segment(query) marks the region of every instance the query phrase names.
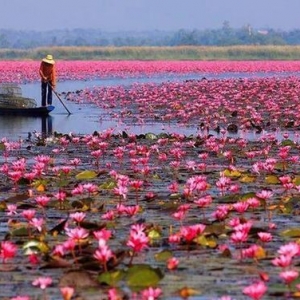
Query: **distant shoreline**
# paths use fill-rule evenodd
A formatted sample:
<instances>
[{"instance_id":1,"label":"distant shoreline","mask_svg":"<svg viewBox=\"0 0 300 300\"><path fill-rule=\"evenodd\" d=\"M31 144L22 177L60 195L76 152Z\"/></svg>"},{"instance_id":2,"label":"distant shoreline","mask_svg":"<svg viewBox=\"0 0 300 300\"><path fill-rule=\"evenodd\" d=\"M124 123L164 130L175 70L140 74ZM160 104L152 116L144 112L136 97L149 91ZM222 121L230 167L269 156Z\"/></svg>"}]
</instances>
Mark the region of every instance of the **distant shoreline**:
<instances>
[{"instance_id":1,"label":"distant shoreline","mask_svg":"<svg viewBox=\"0 0 300 300\"><path fill-rule=\"evenodd\" d=\"M44 47L28 49L0 49L0 54L1 60L38 60L46 54L50 53L62 60L195 60L199 61L218 60L284 60L300 60L300 45L292 46L278 46L268 45L264 46L256 45L246 45L244 46L191 46L149 47L92 47L88 46L52 47Z\"/></svg>"}]
</instances>

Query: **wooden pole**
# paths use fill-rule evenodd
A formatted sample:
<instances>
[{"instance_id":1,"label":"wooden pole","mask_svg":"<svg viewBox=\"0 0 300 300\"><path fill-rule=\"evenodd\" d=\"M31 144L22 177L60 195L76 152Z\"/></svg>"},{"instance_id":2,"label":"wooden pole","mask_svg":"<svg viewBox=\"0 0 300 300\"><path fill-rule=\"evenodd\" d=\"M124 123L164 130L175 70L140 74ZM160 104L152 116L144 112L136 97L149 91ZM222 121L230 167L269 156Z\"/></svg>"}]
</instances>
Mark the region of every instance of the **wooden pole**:
<instances>
[{"instance_id":1,"label":"wooden pole","mask_svg":"<svg viewBox=\"0 0 300 300\"><path fill-rule=\"evenodd\" d=\"M49 82L48 83L51 87L53 92L59 100L64 107L70 116L71 113L66 106L59 95L58 94Z\"/></svg>"}]
</instances>

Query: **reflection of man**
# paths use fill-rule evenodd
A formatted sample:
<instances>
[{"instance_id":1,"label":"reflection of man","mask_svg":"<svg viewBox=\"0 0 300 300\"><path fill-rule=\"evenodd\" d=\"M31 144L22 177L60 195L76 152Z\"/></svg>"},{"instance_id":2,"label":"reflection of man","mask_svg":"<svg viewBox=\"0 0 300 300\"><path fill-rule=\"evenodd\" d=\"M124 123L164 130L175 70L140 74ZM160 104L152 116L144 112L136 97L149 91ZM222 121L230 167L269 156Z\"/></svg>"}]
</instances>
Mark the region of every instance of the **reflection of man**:
<instances>
[{"instance_id":1,"label":"reflection of man","mask_svg":"<svg viewBox=\"0 0 300 300\"><path fill-rule=\"evenodd\" d=\"M52 117L50 116L45 116L47 117L42 117L42 127L41 131L43 136L48 136L52 134Z\"/></svg>"},{"instance_id":2,"label":"reflection of man","mask_svg":"<svg viewBox=\"0 0 300 300\"><path fill-rule=\"evenodd\" d=\"M42 61L40 65L39 73L41 78L41 84L42 102L42 106L50 105L52 105L52 88L55 89L56 83L56 77L55 62L52 55L47 55L46 57L42 59ZM46 99L47 97L47 101L46 103Z\"/></svg>"}]
</instances>

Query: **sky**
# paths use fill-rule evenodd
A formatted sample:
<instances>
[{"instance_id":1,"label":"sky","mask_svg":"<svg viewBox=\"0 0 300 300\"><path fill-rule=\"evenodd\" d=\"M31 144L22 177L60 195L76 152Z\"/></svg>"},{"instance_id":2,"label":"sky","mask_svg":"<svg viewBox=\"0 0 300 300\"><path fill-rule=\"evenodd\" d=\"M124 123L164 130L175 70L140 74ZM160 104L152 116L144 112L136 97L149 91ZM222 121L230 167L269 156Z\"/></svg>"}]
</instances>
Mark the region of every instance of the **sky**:
<instances>
[{"instance_id":1,"label":"sky","mask_svg":"<svg viewBox=\"0 0 300 300\"><path fill-rule=\"evenodd\" d=\"M47 0L0 0L1 8L0 29L10 29L44 31L56 29L72 29L76 28L91 29L97 29L114 32L119 31L140 31L151 30L172 31L182 29L191 30L195 29L199 30L221 28L224 21L228 21L232 28L240 28L248 24L252 27L258 29L268 29L285 30L300 29L300 0Z\"/></svg>"}]
</instances>

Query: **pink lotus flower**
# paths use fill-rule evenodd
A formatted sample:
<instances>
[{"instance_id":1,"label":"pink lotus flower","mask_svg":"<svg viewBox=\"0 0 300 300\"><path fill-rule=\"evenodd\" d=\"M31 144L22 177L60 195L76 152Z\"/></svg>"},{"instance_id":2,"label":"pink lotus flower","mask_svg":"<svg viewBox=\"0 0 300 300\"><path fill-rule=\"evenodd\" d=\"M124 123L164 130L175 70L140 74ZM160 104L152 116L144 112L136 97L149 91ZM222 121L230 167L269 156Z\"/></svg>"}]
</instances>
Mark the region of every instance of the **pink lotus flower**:
<instances>
[{"instance_id":1,"label":"pink lotus flower","mask_svg":"<svg viewBox=\"0 0 300 300\"><path fill-rule=\"evenodd\" d=\"M121 300L122 298L122 297L116 288L111 288L110 290L109 288L108 295L108 299L111 300Z\"/></svg>"},{"instance_id":2,"label":"pink lotus flower","mask_svg":"<svg viewBox=\"0 0 300 300\"><path fill-rule=\"evenodd\" d=\"M180 242L181 240L181 235L179 234L171 234L168 239L169 241L169 243L173 243L176 244Z\"/></svg>"},{"instance_id":3,"label":"pink lotus flower","mask_svg":"<svg viewBox=\"0 0 300 300\"><path fill-rule=\"evenodd\" d=\"M43 226L43 225L45 221L43 218L32 218L29 222L30 225L34 227L40 232L42 232Z\"/></svg>"},{"instance_id":4,"label":"pink lotus flower","mask_svg":"<svg viewBox=\"0 0 300 300\"><path fill-rule=\"evenodd\" d=\"M89 236L89 232L85 229L80 227L75 227L77 228L70 229L66 229L66 234L73 240L77 242L79 242L84 239L88 237Z\"/></svg>"},{"instance_id":5,"label":"pink lotus flower","mask_svg":"<svg viewBox=\"0 0 300 300\"><path fill-rule=\"evenodd\" d=\"M174 212L172 215L172 217L178 221L180 221L184 220L184 219L186 216L187 212L186 211L182 211L181 210Z\"/></svg>"},{"instance_id":6,"label":"pink lotus flower","mask_svg":"<svg viewBox=\"0 0 300 300\"><path fill-rule=\"evenodd\" d=\"M272 264L276 266L284 268L290 266L292 262L292 256L288 255L280 255L280 256L272 260Z\"/></svg>"},{"instance_id":7,"label":"pink lotus flower","mask_svg":"<svg viewBox=\"0 0 300 300\"><path fill-rule=\"evenodd\" d=\"M127 186L121 186L123 185L119 186L118 186L115 188L113 190L116 196L117 195L121 197L125 200L126 200L128 192L128 190Z\"/></svg>"},{"instance_id":8,"label":"pink lotus flower","mask_svg":"<svg viewBox=\"0 0 300 300\"><path fill-rule=\"evenodd\" d=\"M245 232L239 231L235 231L237 232L233 232L230 237L231 241L236 244L240 244L241 243L247 241L248 237L248 234Z\"/></svg>"},{"instance_id":9,"label":"pink lotus flower","mask_svg":"<svg viewBox=\"0 0 300 300\"><path fill-rule=\"evenodd\" d=\"M273 195L273 192L269 190L263 190L261 191L256 193L256 196L261 199L266 200L270 199Z\"/></svg>"},{"instance_id":10,"label":"pink lotus flower","mask_svg":"<svg viewBox=\"0 0 300 300\"><path fill-rule=\"evenodd\" d=\"M16 254L17 250L17 246L13 243L9 241L2 241L0 244L0 256L2 259L3 263L5 263L7 259L13 258Z\"/></svg>"},{"instance_id":11,"label":"pink lotus flower","mask_svg":"<svg viewBox=\"0 0 300 300\"><path fill-rule=\"evenodd\" d=\"M257 235L258 235L260 240L265 243L268 242L272 241L272 234L271 234L267 232L258 232Z\"/></svg>"},{"instance_id":12,"label":"pink lotus flower","mask_svg":"<svg viewBox=\"0 0 300 300\"><path fill-rule=\"evenodd\" d=\"M66 200L67 196L68 195L64 192L62 191L60 191L53 196L60 202L62 202Z\"/></svg>"},{"instance_id":13,"label":"pink lotus flower","mask_svg":"<svg viewBox=\"0 0 300 300\"><path fill-rule=\"evenodd\" d=\"M142 291L142 300L154 300L159 298L159 297L162 293L161 289L159 288L154 288L150 287Z\"/></svg>"},{"instance_id":14,"label":"pink lotus flower","mask_svg":"<svg viewBox=\"0 0 300 300\"><path fill-rule=\"evenodd\" d=\"M63 245L59 244L57 246L56 244L52 252L52 255L56 256L56 255L61 257L64 256L65 252L65 249Z\"/></svg>"},{"instance_id":15,"label":"pink lotus flower","mask_svg":"<svg viewBox=\"0 0 300 300\"><path fill-rule=\"evenodd\" d=\"M86 216L86 213L82 212L74 212L76 213L71 213L70 216L70 218L74 220L75 222L79 223L83 221Z\"/></svg>"},{"instance_id":16,"label":"pink lotus flower","mask_svg":"<svg viewBox=\"0 0 300 300\"><path fill-rule=\"evenodd\" d=\"M208 207L212 202L212 196L210 195L206 195L202 197L201 197L194 201L194 202L197 206L201 208Z\"/></svg>"},{"instance_id":17,"label":"pink lotus flower","mask_svg":"<svg viewBox=\"0 0 300 300\"><path fill-rule=\"evenodd\" d=\"M125 213L129 216L131 217L137 214L140 210L140 206L138 205L133 205L129 206L126 206L125 209Z\"/></svg>"},{"instance_id":18,"label":"pink lotus flower","mask_svg":"<svg viewBox=\"0 0 300 300\"><path fill-rule=\"evenodd\" d=\"M48 286L52 284L52 278L50 277L40 277L36 279L32 282L32 285L37 286L38 286L43 290L45 290Z\"/></svg>"},{"instance_id":19,"label":"pink lotus flower","mask_svg":"<svg viewBox=\"0 0 300 300\"><path fill-rule=\"evenodd\" d=\"M243 214L248 209L249 205L247 202L238 202L233 204L233 208L239 213Z\"/></svg>"},{"instance_id":20,"label":"pink lotus flower","mask_svg":"<svg viewBox=\"0 0 300 300\"><path fill-rule=\"evenodd\" d=\"M83 184L83 186L84 190L85 190L90 194L98 192L98 186L94 184L90 183L86 183L88 184Z\"/></svg>"},{"instance_id":21,"label":"pink lotus flower","mask_svg":"<svg viewBox=\"0 0 300 300\"><path fill-rule=\"evenodd\" d=\"M179 184L175 181L171 183L168 187L169 191L172 193L177 193L179 189Z\"/></svg>"},{"instance_id":22,"label":"pink lotus flower","mask_svg":"<svg viewBox=\"0 0 300 300\"><path fill-rule=\"evenodd\" d=\"M172 257L168 259L167 263L167 267L169 270L173 270L176 269L179 263L179 261L176 257Z\"/></svg>"},{"instance_id":23,"label":"pink lotus flower","mask_svg":"<svg viewBox=\"0 0 300 300\"><path fill-rule=\"evenodd\" d=\"M131 226L130 235L128 240L126 244L128 247L132 248L133 252L130 260L129 265L131 265L135 253L140 252L145 248L148 247L149 239L147 235L145 234L144 229L145 231L145 226L142 224L135 224Z\"/></svg>"},{"instance_id":24,"label":"pink lotus flower","mask_svg":"<svg viewBox=\"0 0 300 300\"><path fill-rule=\"evenodd\" d=\"M35 215L36 211L32 209L26 209L28 210L23 210L21 214L23 217L29 221L32 220L32 219Z\"/></svg>"},{"instance_id":25,"label":"pink lotus flower","mask_svg":"<svg viewBox=\"0 0 300 300\"><path fill-rule=\"evenodd\" d=\"M242 293L248 296L252 299L254 300L258 300L262 298L266 292L267 291L267 287L263 281L260 281L244 288Z\"/></svg>"},{"instance_id":26,"label":"pink lotus flower","mask_svg":"<svg viewBox=\"0 0 300 300\"><path fill-rule=\"evenodd\" d=\"M128 246L132 248L134 252L139 252L141 251L148 246L149 239L144 232L139 232L131 231L130 234L129 238L126 244Z\"/></svg>"},{"instance_id":27,"label":"pink lotus flower","mask_svg":"<svg viewBox=\"0 0 300 300\"><path fill-rule=\"evenodd\" d=\"M255 258L257 251L259 248L259 246L255 245L251 245L251 246L245 249L242 249L242 257L245 258Z\"/></svg>"},{"instance_id":28,"label":"pink lotus flower","mask_svg":"<svg viewBox=\"0 0 300 300\"><path fill-rule=\"evenodd\" d=\"M141 189L144 183L143 180L132 180L134 181L130 181L129 183L131 187L135 190L136 190L136 191Z\"/></svg>"},{"instance_id":29,"label":"pink lotus flower","mask_svg":"<svg viewBox=\"0 0 300 300\"><path fill-rule=\"evenodd\" d=\"M197 225L186 226L182 226L180 229L180 234L187 242L191 242L192 241L197 237L203 233L206 227L206 225L200 224L195 224Z\"/></svg>"},{"instance_id":30,"label":"pink lotus flower","mask_svg":"<svg viewBox=\"0 0 300 300\"><path fill-rule=\"evenodd\" d=\"M98 231L94 231L93 234L94 236L98 241L100 244L102 240L103 241L106 243L106 241L107 241L111 238L112 234L112 232L111 231L104 228Z\"/></svg>"},{"instance_id":31,"label":"pink lotus flower","mask_svg":"<svg viewBox=\"0 0 300 300\"><path fill-rule=\"evenodd\" d=\"M99 261L101 264L105 265L107 263L109 259L113 257L113 253L110 248L106 245L101 245L101 247L100 247L95 251L94 255L93 255L95 259ZM106 267L105 268L106 270Z\"/></svg>"},{"instance_id":32,"label":"pink lotus flower","mask_svg":"<svg viewBox=\"0 0 300 300\"><path fill-rule=\"evenodd\" d=\"M37 196L39 197L35 197L37 198L35 199L38 205L42 206L40 207L45 207L48 203L50 201L50 197L44 196Z\"/></svg>"},{"instance_id":33,"label":"pink lotus flower","mask_svg":"<svg viewBox=\"0 0 300 300\"><path fill-rule=\"evenodd\" d=\"M298 243L294 242L291 242L285 245L280 246L279 250L277 251L280 255L284 255L293 257L300 254L300 245Z\"/></svg>"},{"instance_id":34,"label":"pink lotus flower","mask_svg":"<svg viewBox=\"0 0 300 300\"><path fill-rule=\"evenodd\" d=\"M114 211L113 210L109 210L111 211L108 211L101 216L101 219L106 220L114 220L116 217L116 215Z\"/></svg>"},{"instance_id":35,"label":"pink lotus flower","mask_svg":"<svg viewBox=\"0 0 300 300\"><path fill-rule=\"evenodd\" d=\"M282 271L279 275L281 279L283 279L284 282L288 285L293 281L299 277L299 272L295 270L284 270L286 271Z\"/></svg>"},{"instance_id":36,"label":"pink lotus flower","mask_svg":"<svg viewBox=\"0 0 300 300\"><path fill-rule=\"evenodd\" d=\"M82 195L84 193L84 189L83 185L79 184L78 186L74 188L71 192L72 195Z\"/></svg>"},{"instance_id":37,"label":"pink lotus flower","mask_svg":"<svg viewBox=\"0 0 300 300\"><path fill-rule=\"evenodd\" d=\"M7 204L7 213L6 213L8 216L17 215L17 206L14 204Z\"/></svg>"},{"instance_id":38,"label":"pink lotus flower","mask_svg":"<svg viewBox=\"0 0 300 300\"><path fill-rule=\"evenodd\" d=\"M229 209L228 205L218 205L216 211L212 214L217 220L221 221L225 219L227 218L225 217L227 217L229 213Z\"/></svg>"}]
</instances>

